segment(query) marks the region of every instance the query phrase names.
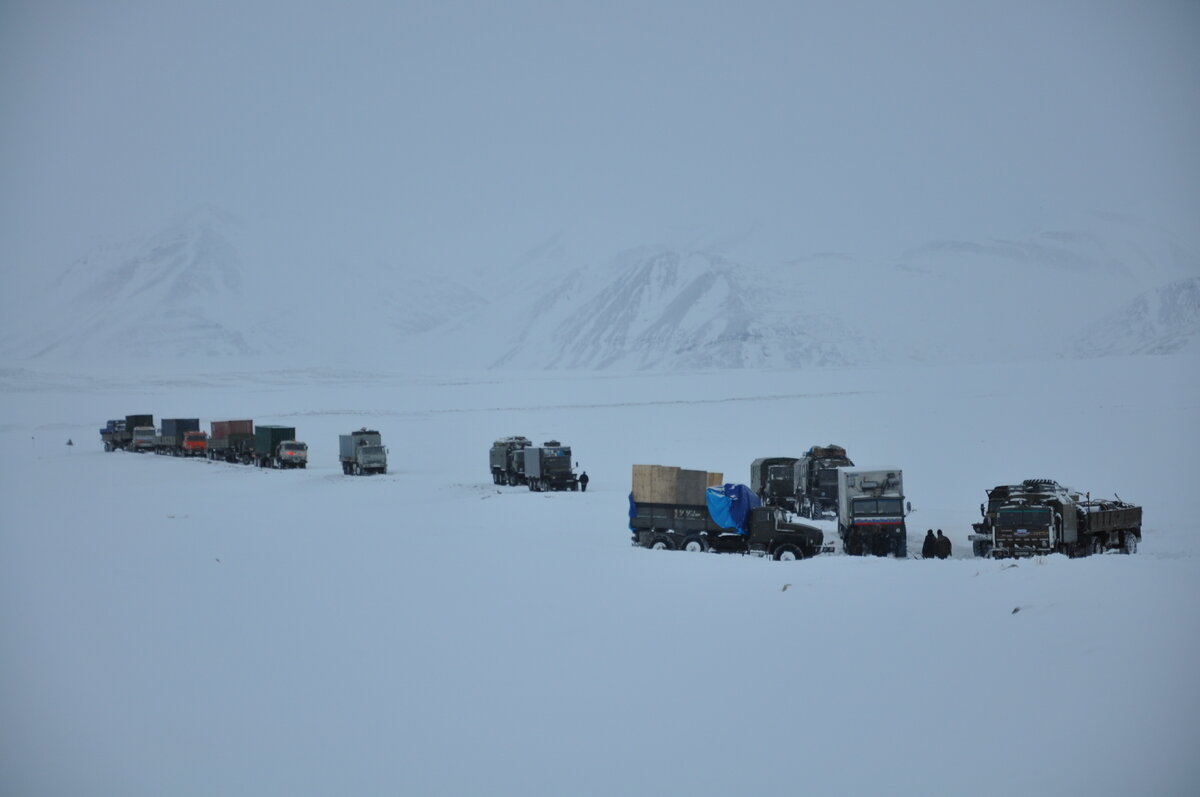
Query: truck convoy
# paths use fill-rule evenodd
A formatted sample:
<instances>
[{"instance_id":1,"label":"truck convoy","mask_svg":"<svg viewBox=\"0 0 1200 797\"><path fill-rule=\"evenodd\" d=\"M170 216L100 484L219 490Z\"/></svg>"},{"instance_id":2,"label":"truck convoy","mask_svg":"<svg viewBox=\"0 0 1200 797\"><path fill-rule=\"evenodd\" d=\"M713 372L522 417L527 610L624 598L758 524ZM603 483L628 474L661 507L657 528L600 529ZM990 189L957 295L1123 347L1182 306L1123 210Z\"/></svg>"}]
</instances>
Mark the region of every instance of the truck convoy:
<instances>
[{"instance_id":1,"label":"truck convoy","mask_svg":"<svg viewBox=\"0 0 1200 797\"><path fill-rule=\"evenodd\" d=\"M572 454L570 446L564 446L557 440L545 441L541 447L525 446L521 452L524 463L524 475L530 491L548 491L579 490L579 480L572 468Z\"/></svg>"},{"instance_id":2,"label":"truck convoy","mask_svg":"<svg viewBox=\"0 0 1200 797\"><path fill-rule=\"evenodd\" d=\"M802 458L780 457L755 459L751 466L751 486L764 504L783 508L791 512L815 519L836 514L838 505L837 467L854 466L842 447L831 444L823 447L814 445Z\"/></svg>"},{"instance_id":3,"label":"truck convoy","mask_svg":"<svg viewBox=\"0 0 1200 797\"><path fill-rule=\"evenodd\" d=\"M494 484L501 485L520 485L526 483L524 454L523 450L532 444L528 438L521 436L512 436L498 439L494 442L489 453L490 468Z\"/></svg>"},{"instance_id":4,"label":"truck convoy","mask_svg":"<svg viewBox=\"0 0 1200 797\"><path fill-rule=\"evenodd\" d=\"M634 545L654 549L748 553L786 560L810 557L822 551L823 533L817 528L788 521L786 511L779 507L762 506L757 497L746 485L723 484L723 474L658 465L633 465L633 489L630 494L629 526Z\"/></svg>"},{"instance_id":5,"label":"truck convoy","mask_svg":"<svg viewBox=\"0 0 1200 797\"><path fill-rule=\"evenodd\" d=\"M899 558L907 557L907 536L902 471L898 469L860 469L841 467L836 470L838 483L838 532L843 541L843 547L846 554L884 556L891 554Z\"/></svg>"},{"instance_id":6,"label":"truck convoy","mask_svg":"<svg viewBox=\"0 0 1200 797\"><path fill-rule=\"evenodd\" d=\"M1141 538L1142 508L1116 498L1112 500L1094 499L1065 487L1050 479L1028 479L1016 485L1001 485L987 491L988 503L980 507L982 521L973 525L971 538L975 555L996 558L1023 557L1060 553L1074 557L1115 550L1127 554L1135 553Z\"/></svg>"},{"instance_id":7,"label":"truck convoy","mask_svg":"<svg viewBox=\"0 0 1200 797\"><path fill-rule=\"evenodd\" d=\"M339 435L339 457L344 475L387 474L387 450L383 445L379 431L369 430L364 427L348 435Z\"/></svg>"}]
</instances>

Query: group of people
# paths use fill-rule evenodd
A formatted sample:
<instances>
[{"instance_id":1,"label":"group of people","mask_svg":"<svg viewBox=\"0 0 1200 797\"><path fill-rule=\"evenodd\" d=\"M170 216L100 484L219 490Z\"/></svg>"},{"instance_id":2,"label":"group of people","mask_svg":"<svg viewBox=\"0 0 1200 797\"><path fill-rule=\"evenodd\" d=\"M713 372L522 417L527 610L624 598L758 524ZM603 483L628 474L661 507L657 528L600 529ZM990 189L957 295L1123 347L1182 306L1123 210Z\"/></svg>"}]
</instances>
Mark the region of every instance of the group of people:
<instances>
[{"instance_id":1,"label":"group of people","mask_svg":"<svg viewBox=\"0 0 1200 797\"><path fill-rule=\"evenodd\" d=\"M922 558L927 559L935 558L942 559L946 559L951 555L952 549L951 542L948 537L944 536L941 529L937 529L936 534L936 538L933 530L929 529L924 540L922 548Z\"/></svg>"}]
</instances>

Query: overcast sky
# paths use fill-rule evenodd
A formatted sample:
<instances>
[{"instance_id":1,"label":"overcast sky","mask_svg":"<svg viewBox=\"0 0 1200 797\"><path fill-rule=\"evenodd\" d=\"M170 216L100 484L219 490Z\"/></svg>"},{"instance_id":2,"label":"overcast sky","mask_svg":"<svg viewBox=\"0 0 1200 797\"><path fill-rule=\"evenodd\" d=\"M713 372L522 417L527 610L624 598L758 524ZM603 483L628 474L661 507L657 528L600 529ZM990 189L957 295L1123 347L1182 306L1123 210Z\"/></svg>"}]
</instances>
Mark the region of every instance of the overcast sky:
<instances>
[{"instance_id":1,"label":"overcast sky","mask_svg":"<svg viewBox=\"0 0 1200 797\"><path fill-rule=\"evenodd\" d=\"M234 211L254 226L318 257L376 257L441 267L501 264L550 234L566 229L620 246L701 230L761 229L788 236L798 251L902 245L944 235L1003 234L1057 222L1067 212L1109 210L1145 216L1195 246L1200 210L1200 4L1191 0L939 2L343 2L223 2L7 0L0 7L0 263L7 272L45 259L72 258L96 235L124 235L206 202Z\"/></svg>"}]
</instances>

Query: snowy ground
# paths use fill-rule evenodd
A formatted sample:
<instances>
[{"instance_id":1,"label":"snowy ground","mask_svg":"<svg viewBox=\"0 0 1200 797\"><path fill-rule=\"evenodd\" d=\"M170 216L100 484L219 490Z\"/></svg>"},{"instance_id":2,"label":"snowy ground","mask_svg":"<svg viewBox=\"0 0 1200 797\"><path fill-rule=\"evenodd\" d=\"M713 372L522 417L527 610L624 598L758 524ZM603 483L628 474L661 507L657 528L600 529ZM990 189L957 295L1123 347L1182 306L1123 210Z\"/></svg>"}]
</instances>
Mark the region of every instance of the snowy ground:
<instances>
[{"instance_id":1,"label":"snowy ground","mask_svg":"<svg viewBox=\"0 0 1200 797\"><path fill-rule=\"evenodd\" d=\"M1200 655L1200 522L1194 509L1200 406L1200 361L1180 356L985 366L643 375L378 375L327 370L120 377L0 369L0 635L0 792L17 795L408 794L418 795L1195 794L1200 788L1200 688L1192 671ZM918 550L925 528L943 528L956 544L949 562L823 556L798 563L631 548L625 526L631 464L656 463L711 470L745 482L751 461L834 442L860 464L902 466L911 503L910 550ZM1145 540L1138 555L1002 563L972 559L966 538L987 486L1039 476L1145 506ZM308 471L282 472L101 450L96 429L108 418L133 413L293 424L311 447ZM493 438L514 434L569 443L593 480L587 494L539 494L491 485L485 455ZM336 459L337 435L362 426L380 429L392 453L386 477L343 477Z\"/></svg>"}]
</instances>

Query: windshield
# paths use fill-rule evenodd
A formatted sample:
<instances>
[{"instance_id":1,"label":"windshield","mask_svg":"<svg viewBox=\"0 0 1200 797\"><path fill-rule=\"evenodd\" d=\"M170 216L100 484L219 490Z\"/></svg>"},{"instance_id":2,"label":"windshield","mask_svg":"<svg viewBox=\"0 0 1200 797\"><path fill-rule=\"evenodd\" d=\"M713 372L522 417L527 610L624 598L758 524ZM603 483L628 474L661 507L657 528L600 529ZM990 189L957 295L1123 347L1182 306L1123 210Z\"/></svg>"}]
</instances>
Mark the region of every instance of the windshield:
<instances>
[{"instance_id":1,"label":"windshield","mask_svg":"<svg viewBox=\"0 0 1200 797\"><path fill-rule=\"evenodd\" d=\"M768 479L774 481L782 481L790 479L791 469L790 467L782 465L776 465L770 467L768 470Z\"/></svg>"},{"instance_id":2,"label":"windshield","mask_svg":"<svg viewBox=\"0 0 1200 797\"><path fill-rule=\"evenodd\" d=\"M821 487L837 487L837 469L821 469L818 474L818 482Z\"/></svg>"},{"instance_id":3,"label":"windshield","mask_svg":"<svg viewBox=\"0 0 1200 797\"><path fill-rule=\"evenodd\" d=\"M369 445L361 447L361 451L365 454L370 455L382 455L384 451L384 447L381 445Z\"/></svg>"},{"instance_id":4,"label":"windshield","mask_svg":"<svg viewBox=\"0 0 1200 797\"><path fill-rule=\"evenodd\" d=\"M853 501L852 511L855 516L899 516L903 514L901 499L883 498L879 499L857 499Z\"/></svg>"},{"instance_id":5,"label":"windshield","mask_svg":"<svg viewBox=\"0 0 1200 797\"><path fill-rule=\"evenodd\" d=\"M307 451L307 445L304 443L288 443L283 446L283 450L287 452L302 452Z\"/></svg>"},{"instance_id":6,"label":"windshield","mask_svg":"<svg viewBox=\"0 0 1200 797\"><path fill-rule=\"evenodd\" d=\"M1003 509L998 512L997 525L1002 528L1044 528L1050 525L1050 511L1047 507L1040 508Z\"/></svg>"}]
</instances>

